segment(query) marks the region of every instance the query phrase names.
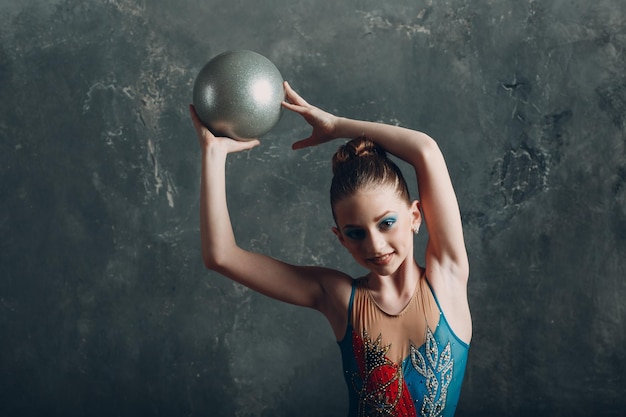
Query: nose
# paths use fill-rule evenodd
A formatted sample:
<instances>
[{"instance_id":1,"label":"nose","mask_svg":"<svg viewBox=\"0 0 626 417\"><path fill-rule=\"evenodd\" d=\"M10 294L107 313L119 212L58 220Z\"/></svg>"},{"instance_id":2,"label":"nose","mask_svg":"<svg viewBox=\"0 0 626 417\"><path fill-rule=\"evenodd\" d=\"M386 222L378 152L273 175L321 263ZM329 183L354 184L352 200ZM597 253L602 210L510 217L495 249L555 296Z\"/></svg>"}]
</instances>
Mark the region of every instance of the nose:
<instances>
[{"instance_id":1,"label":"nose","mask_svg":"<svg viewBox=\"0 0 626 417\"><path fill-rule=\"evenodd\" d=\"M369 253L373 254L377 254L385 248L386 243L381 233L377 230L372 230L374 231L369 231L365 240L366 249Z\"/></svg>"}]
</instances>

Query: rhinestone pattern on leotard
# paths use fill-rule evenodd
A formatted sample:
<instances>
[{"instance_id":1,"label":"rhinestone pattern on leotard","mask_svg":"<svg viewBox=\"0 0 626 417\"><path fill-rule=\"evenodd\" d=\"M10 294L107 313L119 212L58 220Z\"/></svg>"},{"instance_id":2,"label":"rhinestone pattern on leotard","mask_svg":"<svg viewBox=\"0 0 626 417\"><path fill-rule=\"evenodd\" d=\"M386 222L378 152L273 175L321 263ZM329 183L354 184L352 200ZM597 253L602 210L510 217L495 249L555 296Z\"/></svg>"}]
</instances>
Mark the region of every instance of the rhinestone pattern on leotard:
<instances>
[{"instance_id":1,"label":"rhinestone pattern on leotard","mask_svg":"<svg viewBox=\"0 0 626 417\"><path fill-rule=\"evenodd\" d=\"M441 351L431 329L428 327L425 345L425 357L412 342L410 346L410 354L411 362L416 371L426 379L427 394L424 396L420 412L423 417L440 417L445 409L447 397L448 389L453 376L454 361L451 356L451 346L449 341Z\"/></svg>"},{"instance_id":2,"label":"rhinestone pattern on leotard","mask_svg":"<svg viewBox=\"0 0 626 417\"><path fill-rule=\"evenodd\" d=\"M405 383L402 368L386 357L389 345L383 346L381 334L373 342L365 329L361 338L357 333L353 333L353 346L358 366L359 372L352 375L351 377L354 390L359 393L359 405L358 416L376 417L381 416L416 416L414 404Z\"/></svg>"},{"instance_id":3,"label":"rhinestone pattern on leotard","mask_svg":"<svg viewBox=\"0 0 626 417\"><path fill-rule=\"evenodd\" d=\"M439 321L433 330L426 325L424 343L418 347L409 338L406 355L399 363L391 359L391 353L394 348L391 342L385 342L385 335L390 331L386 324L384 317L366 325L362 315L371 313L367 304L368 300L364 293L360 293L354 310L355 316L350 315L345 337L338 343L341 350L345 377L348 387L350 403L349 412L350 417L402 416L453 417L458 402L466 365L469 345L458 338L451 329L435 296L439 314ZM408 313L399 320L415 320L420 318ZM377 335L373 340L369 333L372 327L376 328ZM355 323L359 323L358 332Z\"/></svg>"}]
</instances>

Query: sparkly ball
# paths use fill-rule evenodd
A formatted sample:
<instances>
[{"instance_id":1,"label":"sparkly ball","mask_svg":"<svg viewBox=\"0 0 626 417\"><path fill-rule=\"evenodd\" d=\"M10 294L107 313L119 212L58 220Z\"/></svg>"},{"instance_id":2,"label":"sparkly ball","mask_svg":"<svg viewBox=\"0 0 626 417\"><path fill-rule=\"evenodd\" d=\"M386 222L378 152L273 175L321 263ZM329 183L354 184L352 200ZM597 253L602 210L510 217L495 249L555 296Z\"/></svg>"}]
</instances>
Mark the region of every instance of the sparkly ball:
<instances>
[{"instance_id":1,"label":"sparkly ball","mask_svg":"<svg viewBox=\"0 0 626 417\"><path fill-rule=\"evenodd\" d=\"M214 134L227 136L240 141L259 137L271 130L278 122L282 113L281 103L285 97L282 76L274 64L267 58L255 52L244 50L226 51L212 59L200 70L195 80L193 91L193 102L199 118Z\"/></svg>"}]
</instances>

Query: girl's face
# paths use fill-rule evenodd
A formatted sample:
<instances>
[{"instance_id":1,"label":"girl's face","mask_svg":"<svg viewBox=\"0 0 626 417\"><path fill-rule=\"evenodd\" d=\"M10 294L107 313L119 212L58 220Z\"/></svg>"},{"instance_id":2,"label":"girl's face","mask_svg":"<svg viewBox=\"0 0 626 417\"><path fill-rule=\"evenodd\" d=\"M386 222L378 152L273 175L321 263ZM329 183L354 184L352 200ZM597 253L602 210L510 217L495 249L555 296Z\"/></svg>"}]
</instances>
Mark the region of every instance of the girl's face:
<instances>
[{"instance_id":1,"label":"girl's face","mask_svg":"<svg viewBox=\"0 0 626 417\"><path fill-rule=\"evenodd\" d=\"M334 209L337 226L332 229L341 243L350 253L358 263L377 275L384 276L392 275L408 258L413 259L413 226L419 226L421 219L418 202L408 203L399 197L392 187L382 187L374 190L359 192L343 199L336 203Z\"/></svg>"}]
</instances>

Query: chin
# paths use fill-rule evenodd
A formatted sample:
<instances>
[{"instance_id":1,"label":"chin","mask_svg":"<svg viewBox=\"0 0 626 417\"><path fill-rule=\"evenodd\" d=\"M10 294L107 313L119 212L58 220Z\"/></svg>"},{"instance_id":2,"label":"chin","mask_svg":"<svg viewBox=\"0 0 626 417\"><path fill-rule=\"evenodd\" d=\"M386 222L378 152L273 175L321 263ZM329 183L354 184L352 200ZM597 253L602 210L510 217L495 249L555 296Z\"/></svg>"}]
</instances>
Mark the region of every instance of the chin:
<instances>
[{"instance_id":1,"label":"chin","mask_svg":"<svg viewBox=\"0 0 626 417\"><path fill-rule=\"evenodd\" d=\"M388 276L395 275L398 271L402 269L402 267L405 263L406 259L404 259L400 262L397 257L393 259L388 263L384 265L377 265L370 262L366 262L365 266L368 270L377 275L382 276Z\"/></svg>"},{"instance_id":2,"label":"chin","mask_svg":"<svg viewBox=\"0 0 626 417\"><path fill-rule=\"evenodd\" d=\"M378 275L379 276L389 276L393 275L398 271L399 267L398 265L388 265L380 266L369 264L368 265L368 270L374 274Z\"/></svg>"}]
</instances>

